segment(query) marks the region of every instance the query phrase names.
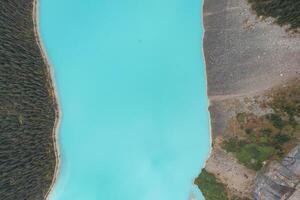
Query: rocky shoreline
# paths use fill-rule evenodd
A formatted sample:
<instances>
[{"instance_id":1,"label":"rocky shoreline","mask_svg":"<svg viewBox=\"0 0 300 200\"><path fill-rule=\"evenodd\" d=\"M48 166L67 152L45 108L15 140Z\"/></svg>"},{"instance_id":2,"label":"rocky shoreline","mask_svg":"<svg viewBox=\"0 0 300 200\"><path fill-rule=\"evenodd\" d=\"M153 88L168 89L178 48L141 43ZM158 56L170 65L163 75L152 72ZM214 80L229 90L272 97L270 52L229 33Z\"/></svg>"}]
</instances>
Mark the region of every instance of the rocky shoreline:
<instances>
[{"instance_id":1,"label":"rocky shoreline","mask_svg":"<svg viewBox=\"0 0 300 200\"><path fill-rule=\"evenodd\" d=\"M37 33L36 14L36 0L13 0L11 1L1 1L0 22L1 29L0 40L0 97L0 118L0 146L1 150L0 155L1 160L0 167L1 176L0 183L0 193L1 199L9 200L40 199L45 199L54 180L58 163L58 156L56 146L56 134L55 130L58 125L58 118L59 112L54 87L52 82L48 64L45 58L40 45L39 37Z\"/></svg>"},{"instance_id":2,"label":"rocky shoreline","mask_svg":"<svg viewBox=\"0 0 300 200\"><path fill-rule=\"evenodd\" d=\"M289 31L287 26L282 27L276 24L274 19L258 17L247 0L227 0L223 1L211 0L204 0L203 14L205 31L204 40L204 51L206 64L208 93L210 104L209 109L211 118L212 150L204 169L196 180L206 199L211 200L224 199L209 195L216 191L206 187L204 180L210 180L215 179L215 185L222 184L217 192L226 194L229 199L266 199L255 194L254 186L261 175L257 175L261 167L268 164L273 160L280 160L282 155L287 155L292 148L299 144L300 132L299 126L298 109L293 114L286 114L287 110L276 111L274 108L276 96L280 96L278 91L292 91L284 95L294 96L294 105L300 97L296 96L300 88L296 87L300 77L300 34ZM274 127L272 120L278 118L285 123L282 127ZM286 134L289 126L296 126L291 129L293 133ZM284 142L277 145L276 148L271 148L277 141ZM262 137L259 133L271 134L267 137ZM242 152L237 153L233 147ZM286 141L288 137L293 138Z\"/></svg>"}]
</instances>

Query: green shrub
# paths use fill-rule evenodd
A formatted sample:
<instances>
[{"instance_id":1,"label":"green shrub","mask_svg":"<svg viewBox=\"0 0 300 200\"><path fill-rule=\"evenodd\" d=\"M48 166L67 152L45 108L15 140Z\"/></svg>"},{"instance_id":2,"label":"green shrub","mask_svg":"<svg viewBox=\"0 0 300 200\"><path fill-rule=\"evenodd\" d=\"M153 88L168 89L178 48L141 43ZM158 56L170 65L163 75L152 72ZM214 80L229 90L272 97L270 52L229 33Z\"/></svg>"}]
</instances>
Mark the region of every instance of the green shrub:
<instances>
[{"instance_id":1,"label":"green shrub","mask_svg":"<svg viewBox=\"0 0 300 200\"><path fill-rule=\"evenodd\" d=\"M262 146L255 144L248 144L244 146L243 146L239 152L237 152L236 156L239 161L240 162L251 169L258 170L263 166L263 162L267 160L275 153L275 149L273 147L267 146Z\"/></svg>"},{"instance_id":2,"label":"green shrub","mask_svg":"<svg viewBox=\"0 0 300 200\"><path fill-rule=\"evenodd\" d=\"M284 126L284 122L278 114L271 114L267 116L267 118L273 125L275 127L279 129L282 129Z\"/></svg>"},{"instance_id":3,"label":"green shrub","mask_svg":"<svg viewBox=\"0 0 300 200\"><path fill-rule=\"evenodd\" d=\"M264 135L260 137L259 136L259 141L257 141L261 144L266 144L267 145L268 144L270 140L269 136L265 135Z\"/></svg>"},{"instance_id":4,"label":"green shrub","mask_svg":"<svg viewBox=\"0 0 300 200\"><path fill-rule=\"evenodd\" d=\"M208 172L204 169L203 169L198 177L196 178L194 183L196 184L201 191L205 198L205 200L228 200L228 198L226 190L224 185L216 179L216 178L213 174Z\"/></svg>"},{"instance_id":5,"label":"green shrub","mask_svg":"<svg viewBox=\"0 0 300 200\"><path fill-rule=\"evenodd\" d=\"M236 116L236 118L240 125L241 124L242 124L246 122L246 113L238 113Z\"/></svg>"},{"instance_id":6,"label":"green shrub","mask_svg":"<svg viewBox=\"0 0 300 200\"><path fill-rule=\"evenodd\" d=\"M250 134L254 131L250 128L246 128L245 131L245 133L249 135Z\"/></svg>"},{"instance_id":7,"label":"green shrub","mask_svg":"<svg viewBox=\"0 0 300 200\"><path fill-rule=\"evenodd\" d=\"M259 137L256 137L257 141L249 141L248 144L246 140L240 140L237 138L231 138L223 142L223 147L227 152L231 152L234 153L239 162L244 165L250 168L255 170L259 170L263 165L263 162L267 160L276 153L276 151L274 147L272 147L269 141L270 138L267 136L263 136ZM277 140L283 141L287 138L283 137L285 138L278 137Z\"/></svg>"},{"instance_id":8,"label":"green shrub","mask_svg":"<svg viewBox=\"0 0 300 200\"><path fill-rule=\"evenodd\" d=\"M224 141L224 149L228 152L237 152L239 150L238 139L236 138L231 138L228 140Z\"/></svg>"},{"instance_id":9,"label":"green shrub","mask_svg":"<svg viewBox=\"0 0 300 200\"><path fill-rule=\"evenodd\" d=\"M283 134L278 134L273 137L273 141L277 144L283 144L289 141L290 139L291 138L287 135Z\"/></svg>"},{"instance_id":10,"label":"green shrub","mask_svg":"<svg viewBox=\"0 0 300 200\"><path fill-rule=\"evenodd\" d=\"M225 140L223 144L223 148L228 152L236 152L240 151L242 145L243 146L247 144L247 142L243 140L239 140L238 138L234 137L232 138L231 138L227 140Z\"/></svg>"}]
</instances>

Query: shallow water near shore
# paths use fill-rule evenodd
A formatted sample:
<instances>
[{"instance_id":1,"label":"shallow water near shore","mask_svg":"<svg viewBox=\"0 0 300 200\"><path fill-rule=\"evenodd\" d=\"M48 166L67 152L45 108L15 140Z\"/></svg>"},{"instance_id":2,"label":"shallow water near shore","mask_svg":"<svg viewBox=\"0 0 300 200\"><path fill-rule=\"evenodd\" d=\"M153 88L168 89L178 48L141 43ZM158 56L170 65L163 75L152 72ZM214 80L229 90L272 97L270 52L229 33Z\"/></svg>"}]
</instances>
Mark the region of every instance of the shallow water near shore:
<instances>
[{"instance_id":1,"label":"shallow water near shore","mask_svg":"<svg viewBox=\"0 0 300 200\"><path fill-rule=\"evenodd\" d=\"M40 0L40 26L41 36L52 66L54 68L60 103L63 115L59 135L59 142L61 153L61 161L59 177L49 200L187 200L193 192L198 199L204 199L193 184L193 180L199 173L208 155L210 145L204 63L202 55L202 2L198 0L137 0L117 1L97 0Z\"/></svg>"}]
</instances>

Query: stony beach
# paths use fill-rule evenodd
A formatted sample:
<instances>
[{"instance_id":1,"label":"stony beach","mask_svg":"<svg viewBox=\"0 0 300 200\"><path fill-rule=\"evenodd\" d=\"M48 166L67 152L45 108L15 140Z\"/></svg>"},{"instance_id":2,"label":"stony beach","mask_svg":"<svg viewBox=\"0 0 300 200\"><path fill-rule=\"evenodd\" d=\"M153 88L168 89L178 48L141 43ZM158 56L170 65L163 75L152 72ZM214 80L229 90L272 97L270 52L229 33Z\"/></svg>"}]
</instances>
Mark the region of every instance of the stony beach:
<instances>
[{"instance_id":1,"label":"stony beach","mask_svg":"<svg viewBox=\"0 0 300 200\"><path fill-rule=\"evenodd\" d=\"M290 87L293 88L293 83L298 82L300 77L300 34L287 30L288 26L280 26L276 24L272 18L268 18L258 17L247 1L231 0L220 1L214 0L205 0L203 17L205 29L204 44L204 51L206 64L208 91L208 96L210 103L209 107L211 118L212 151L206 163L205 170L213 175L216 179L224 185L224 191L229 194L229 199L254 199L254 181L257 179L255 170L247 168L236 158L234 153L229 153L224 150L224 141L230 138L243 138L247 137L239 124L234 120L239 113L249 113L257 119L260 119L269 114L274 112L272 105L264 107L262 102L268 102L275 98L272 94ZM288 141L285 147L286 150L297 145L297 141L291 145ZM299 142L299 131L295 128L295 137ZM256 196L255 199L264 199ZM297 95L294 93L289 93L289 95ZM282 134L282 130L277 134Z\"/></svg>"}]
</instances>

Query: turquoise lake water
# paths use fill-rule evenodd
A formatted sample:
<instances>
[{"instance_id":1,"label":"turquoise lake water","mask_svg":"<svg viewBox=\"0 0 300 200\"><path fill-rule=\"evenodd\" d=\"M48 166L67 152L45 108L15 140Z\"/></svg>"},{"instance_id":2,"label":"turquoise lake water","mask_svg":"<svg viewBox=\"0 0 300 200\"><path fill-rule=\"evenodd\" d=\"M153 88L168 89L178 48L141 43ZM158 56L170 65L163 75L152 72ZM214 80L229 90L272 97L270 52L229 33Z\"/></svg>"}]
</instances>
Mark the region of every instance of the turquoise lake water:
<instances>
[{"instance_id":1,"label":"turquoise lake water","mask_svg":"<svg viewBox=\"0 0 300 200\"><path fill-rule=\"evenodd\" d=\"M40 28L42 39L54 71L63 116L59 134L59 139L61 154L61 167L59 177L49 200L187 200L192 192L200 199L204 199L192 183L203 165L209 151L209 133L205 74L202 53L202 0L40 0Z\"/></svg>"}]
</instances>

